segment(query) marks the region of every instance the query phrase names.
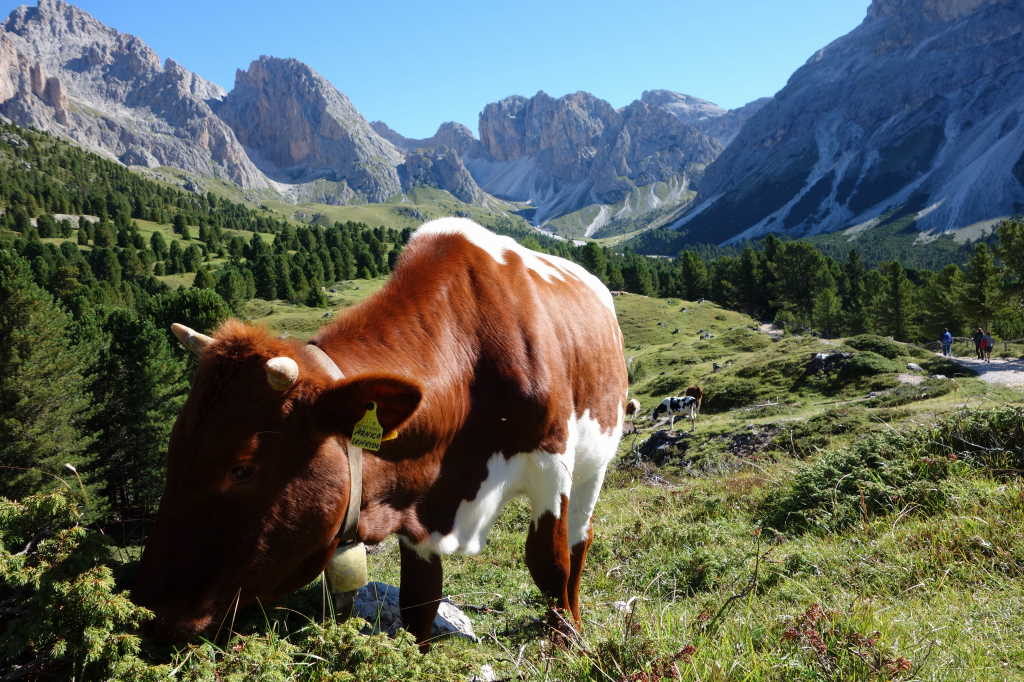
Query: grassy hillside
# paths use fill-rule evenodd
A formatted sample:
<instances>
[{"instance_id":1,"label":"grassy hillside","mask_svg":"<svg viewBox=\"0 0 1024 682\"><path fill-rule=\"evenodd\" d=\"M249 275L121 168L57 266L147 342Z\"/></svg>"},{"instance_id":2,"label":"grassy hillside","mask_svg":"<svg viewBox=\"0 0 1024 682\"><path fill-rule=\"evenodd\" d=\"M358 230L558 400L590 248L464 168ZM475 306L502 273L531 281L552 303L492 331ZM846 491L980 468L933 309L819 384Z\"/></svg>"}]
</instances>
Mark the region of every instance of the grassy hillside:
<instances>
[{"instance_id":1,"label":"grassy hillside","mask_svg":"<svg viewBox=\"0 0 1024 682\"><path fill-rule=\"evenodd\" d=\"M320 626L330 613L319 581L280 604L246 610L232 622L237 635L171 652L143 640L136 666L170 661L170 668L121 667L111 678L266 679L463 679L487 662L501 679L558 680L904 680L1024 680L1024 589L1024 487L1024 393L984 383L921 348L871 336L831 339L771 334L748 317L713 304L624 294L615 298L631 368L632 390L648 413L660 398L699 383L708 395L695 433L680 419L670 448L644 454L652 426L641 418L639 434L625 438L594 515L595 543L582 586L585 628L580 639L566 647L551 645L540 620L544 606L521 558L530 510L518 500L503 513L481 555L445 559L445 588L452 601L466 610L483 642L443 640L423 659L407 639L363 639L347 626ZM308 336L332 315L326 309L253 301L244 315L289 335ZM392 538L370 557L371 579L398 583L397 545ZM380 279L338 283L330 293L332 304L349 305L380 287ZM833 371L808 372L815 353L851 353ZM118 550L117 571L131 574L135 552ZM70 589L53 598L67 605L94 593ZM4 508L0 518L20 518L29 512Z\"/></svg>"},{"instance_id":2,"label":"grassy hillside","mask_svg":"<svg viewBox=\"0 0 1024 682\"><path fill-rule=\"evenodd\" d=\"M529 513L526 503L514 503L501 518L481 556L446 559L446 588L454 602L467 607L484 642L473 649L504 675L536 679L660 679L651 670L670 678L673 664L684 679L878 679L983 680L1024 679L1024 653L1015 634L1024 626L1024 558L1022 489L1019 477L969 464L920 480L937 489L937 501L886 481L884 477L835 460L865 455L855 449L872 433L880 448L893 447L892 434L910 433L910 441L936 438L934 425L950 419L962 431L978 411L1024 405L1023 393L983 383L918 347L874 337L830 341L806 337L776 338L760 331L749 317L708 304L625 295L615 297L635 380L632 388L647 413L660 398L698 382L709 395L695 434L682 437L686 448L659 465L637 457L638 446L650 435L644 420L639 435L625 438L595 515L596 539L583 587L587 629L578 645L565 650L549 646L538 621L543 606L521 559ZM798 507L803 497L795 487L808 478L822 490L841 489L842 477L858 480L852 524L826 523L843 501L827 499L804 514L822 522L819 529L768 525L780 502ZM804 368L816 352L853 352L852 366L828 375L807 375ZM372 578L397 583L397 547L371 556ZM908 384L908 361L953 379ZM898 450L879 454L895 469L905 458ZM431 655L447 655L469 645L452 641ZM281 329L287 324L284 314L263 319ZM1019 442L1004 444L1018 460L1024 456ZM1020 430L1024 417L1020 407L1010 417Z\"/></svg>"},{"instance_id":3,"label":"grassy hillside","mask_svg":"<svg viewBox=\"0 0 1024 682\"><path fill-rule=\"evenodd\" d=\"M299 222L327 224L335 222L353 222L399 229L418 226L427 220L445 216L458 215L470 217L484 225L493 226L499 221L508 222L525 231L529 229L528 224L513 213L521 207L512 203L490 198L485 206L466 204L444 190L420 186L386 202L339 205L310 202L291 203L278 194L268 190L246 190L223 180L193 176L173 168L161 168L157 173L158 177L175 184L191 186L231 201L258 207L278 217Z\"/></svg>"},{"instance_id":4,"label":"grassy hillside","mask_svg":"<svg viewBox=\"0 0 1024 682\"><path fill-rule=\"evenodd\" d=\"M665 182L659 182L635 188L620 201L613 204L594 204L553 219L546 223L544 228L566 238L582 239L587 236L595 238L617 238L624 234L634 233L662 226L673 217L696 196L695 192L687 188L686 180L681 175Z\"/></svg>"}]
</instances>

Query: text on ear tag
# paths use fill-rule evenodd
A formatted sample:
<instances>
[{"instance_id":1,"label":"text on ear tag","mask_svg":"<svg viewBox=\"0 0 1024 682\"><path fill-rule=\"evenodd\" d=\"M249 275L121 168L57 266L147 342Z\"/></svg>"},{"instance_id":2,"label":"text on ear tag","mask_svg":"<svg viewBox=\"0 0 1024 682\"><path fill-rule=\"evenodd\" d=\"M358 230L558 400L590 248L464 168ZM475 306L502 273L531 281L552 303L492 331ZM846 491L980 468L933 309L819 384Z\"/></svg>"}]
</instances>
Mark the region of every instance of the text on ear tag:
<instances>
[{"instance_id":1,"label":"text on ear tag","mask_svg":"<svg viewBox=\"0 0 1024 682\"><path fill-rule=\"evenodd\" d=\"M378 420L376 412L377 406L375 402L370 402L365 413L355 425L353 431L351 439L351 443L358 447L373 451L379 450L383 435L383 430Z\"/></svg>"}]
</instances>

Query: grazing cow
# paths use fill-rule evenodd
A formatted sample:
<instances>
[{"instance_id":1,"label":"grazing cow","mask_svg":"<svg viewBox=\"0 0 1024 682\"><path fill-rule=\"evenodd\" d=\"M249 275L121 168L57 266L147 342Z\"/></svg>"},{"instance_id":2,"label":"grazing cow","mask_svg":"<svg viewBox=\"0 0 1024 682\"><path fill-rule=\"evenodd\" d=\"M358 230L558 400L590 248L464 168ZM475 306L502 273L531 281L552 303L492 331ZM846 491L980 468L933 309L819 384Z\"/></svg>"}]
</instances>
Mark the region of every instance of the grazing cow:
<instances>
[{"instance_id":1,"label":"grazing cow","mask_svg":"<svg viewBox=\"0 0 1024 682\"><path fill-rule=\"evenodd\" d=\"M652 420L662 419L666 415L670 417L670 429L674 424L674 419L676 415L686 414L691 420L691 431L695 430L695 422L700 410L703 394L702 388L696 386L691 386L686 389L684 396L680 397L666 397L654 410L651 416Z\"/></svg>"},{"instance_id":2,"label":"grazing cow","mask_svg":"<svg viewBox=\"0 0 1024 682\"><path fill-rule=\"evenodd\" d=\"M199 633L238 603L278 599L313 579L327 566L342 540L378 543L393 533L400 538L400 605L404 622L421 644L428 640L442 590L442 555L479 552L501 508L511 497L526 496L533 509L524 558L535 582L549 603L552 622L565 628L580 624L579 585L592 534L591 514L623 427L627 390L623 342L609 292L596 278L574 263L528 250L465 219L447 218L425 224L414 233L388 283L374 296L342 313L307 344L279 338L237 321L227 321L210 337L176 324L174 333L200 357L192 388L171 435L166 487L154 529L146 545L134 595L156 612L156 632L178 640ZM352 445L353 429L374 408L385 437L376 452Z\"/></svg>"}]
</instances>

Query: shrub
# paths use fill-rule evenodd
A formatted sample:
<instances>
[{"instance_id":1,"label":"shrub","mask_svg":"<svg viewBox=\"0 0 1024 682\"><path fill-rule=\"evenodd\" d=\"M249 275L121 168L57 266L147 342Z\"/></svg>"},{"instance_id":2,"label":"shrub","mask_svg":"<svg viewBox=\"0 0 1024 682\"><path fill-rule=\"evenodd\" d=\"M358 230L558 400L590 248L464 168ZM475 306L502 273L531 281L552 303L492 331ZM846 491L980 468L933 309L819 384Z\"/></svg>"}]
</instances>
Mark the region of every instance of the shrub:
<instances>
[{"instance_id":1,"label":"shrub","mask_svg":"<svg viewBox=\"0 0 1024 682\"><path fill-rule=\"evenodd\" d=\"M704 399L702 403L702 411L715 412L721 412L755 403L759 399L765 396L766 392L772 390L765 383L751 378L719 374L710 379L704 387Z\"/></svg>"},{"instance_id":2,"label":"shrub","mask_svg":"<svg viewBox=\"0 0 1024 682\"><path fill-rule=\"evenodd\" d=\"M151 667L138 658L140 639L132 632L152 614L131 602L125 593L115 591L111 568L102 564L108 549L105 537L82 526L82 511L64 494L54 493L27 497L21 503L0 498L0 611L6 614L0 626L0 658L19 671L18 676L75 679L154 679L168 676L166 667Z\"/></svg>"},{"instance_id":3,"label":"shrub","mask_svg":"<svg viewBox=\"0 0 1024 682\"><path fill-rule=\"evenodd\" d=\"M967 467L979 469L992 476L1018 475L1024 468L1024 409L1006 407L989 410L956 412L937 423L902 432L883 432L860 440L848 448L829 453L802 468L791 481L763 504L760 511L764 524L777 529L798 532L814 528L832 532L847 527L866 517L913 505L921 513L933 513L945 507L946 495L939 483L953 472Z\"/></svg>"},{"instance_id":4,"label":"shrub","mask_svg":"<svg viewBox=\"0 0 1024 682\"><path fill-rule=\"evenodd\" d=\"M849 338L845 342L848 346L857 350L868 351L890 359L894 359L908 354L907 345L884 337L868 334L864 334Z\"/></svg>"},{"instance_id":5,"label":"shrub","mask_svg":"<svg viewBox=\"0 0 1024 682\"><path fill-rule=\"evenodd\" d=\"M933 356L928 359L920 362L921 367L930 374L940 374L949 377L973 377L977 375L972 369L963 366L947 358L940 356Z\"/></svg>"},{"instance_id":6,"label":"shrub","mask_svg":"<svg viewBox=\"0 0 1024 682\"><path fill-rule=\"evenodd\" d=\"M728 351L737 352L750 352L762 349L772 345L772 341L770 337L765 334L743 327L727 330L716 339L719 345Z\"/></svg>"},{"instance_id":7,"label":"shrub","mask_svg":"<svg viewBox=\"0 0 1024 682\"><path fill-rule=\"evenodd\" d=\"M866 428L869 423L869 416L863 408L845 408L841 407L823 413L805 421L788 424L774 437L771 444L773 448L788 452L794 456L805 457L830 444L833 437L847 433L858 432Z\"/></svg>"},{"instance_id":8,"label":"shrub","mask_svg":"<svg viewBox=\"0 0 1024 682\"><path fill-rule=\"evenodd\" d=\"M142 642L134 631L153 614L131 602L125 593L116 591L110 566L103 563L111 554L105 536L82 525L82 511L63 493L27 497L19 503L0 498L0 614L0 677L21 679L164 680L172 677L170 665L154 665L140 656ZM278 680L305 679L371 682L400 679L469 679L478 665L474 651L456 645L434 655L422 656L411 635L403 630L395 637L362 634L367 622L355 618L344 622L310 623L286 636L278 634L279 622L267 632L233 636L223 648L211 642L188 646L174 653L171 662L180 680Z\"/></svg>"},{"instance_id":9,"label":"shrub","mask_svg":"<svg viewBox=\"0 0 1024 682\"><path fill-rule=\"evenodd\" d=\"M863 351L856 354L841 365L838 375L839 379L844 382L866 377L875 376L880 374L898 372L903 369L901 365L883 356L871 351Z\"/></svg>"},{"instance_id":10,"label":"shrub","mask_svg":"<svg viewBox=\"0 0 1024 682\"><path fill-rule=\"evenodd\" d=\"M875 397L867 401L866 405L871 408L882 407L894 407L907 404L914 401L931 399L948 393L953 390L954 385L952 381L941 379L927 379L919 384L901 384L891 391Z\"/></svg>"},{"instance_id":11,"label":"shrub","mask_svg":"<svg viewBox=\"0 0 1024 682\"><path fill-rule=\"evenodd\" d=\"M645 392L653 396L663 396L678 395L682 393L690 384L686 377L675 374L665 374L653 378L648 381L644 389Z\"/></svg>"},{"instance_id":12,"label":"shrub","mask_svg":"<svg viewBox=\"0 0 1024 682\"><path fill-rule=\"evenodd\" d=\"M781 623L782 630L780 640L791 650L793 658L806 664L808 678L819 679L873 680L895 680L911 677L913 663L883 642L879 632L866 629L855 615L823 609L819 604L811 604L801 615L787 618ZM794 680L804 678L794 675Z\"/></svg>"}]
</instances>

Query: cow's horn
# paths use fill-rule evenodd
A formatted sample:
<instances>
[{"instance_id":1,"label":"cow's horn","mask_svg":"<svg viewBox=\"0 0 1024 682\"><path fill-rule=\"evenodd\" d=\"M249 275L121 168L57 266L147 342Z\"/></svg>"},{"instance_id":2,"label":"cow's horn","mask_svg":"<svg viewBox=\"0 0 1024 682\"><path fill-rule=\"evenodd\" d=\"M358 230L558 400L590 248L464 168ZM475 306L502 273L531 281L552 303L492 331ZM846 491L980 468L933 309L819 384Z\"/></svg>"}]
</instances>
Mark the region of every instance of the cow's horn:
<instances>
[{"instance_id":1,"label":"cow's horn","mask_svg":"<svg viewBox=\"0 0 1024 682\"><path fill-rule=\"evenodd\" d=\"M275 390L282 391L288 389L298 380L299 374L299 367L295 360L286 356L280 356L269 359L266 363L265 366L268 384Z\"/></svg>"},{"instance_id":2,"label":"cow's horn","mask_svg":"<svg viewBox=\"0 0 1024 682\"><path fill-rule=\"evenodd\" d=\"M215 340L211 337L198 332L184 325L177 323L173 323L170 328L172 332L181 344L196 355L201 355L204 349Z\"/></svg>"}]
</instances>

